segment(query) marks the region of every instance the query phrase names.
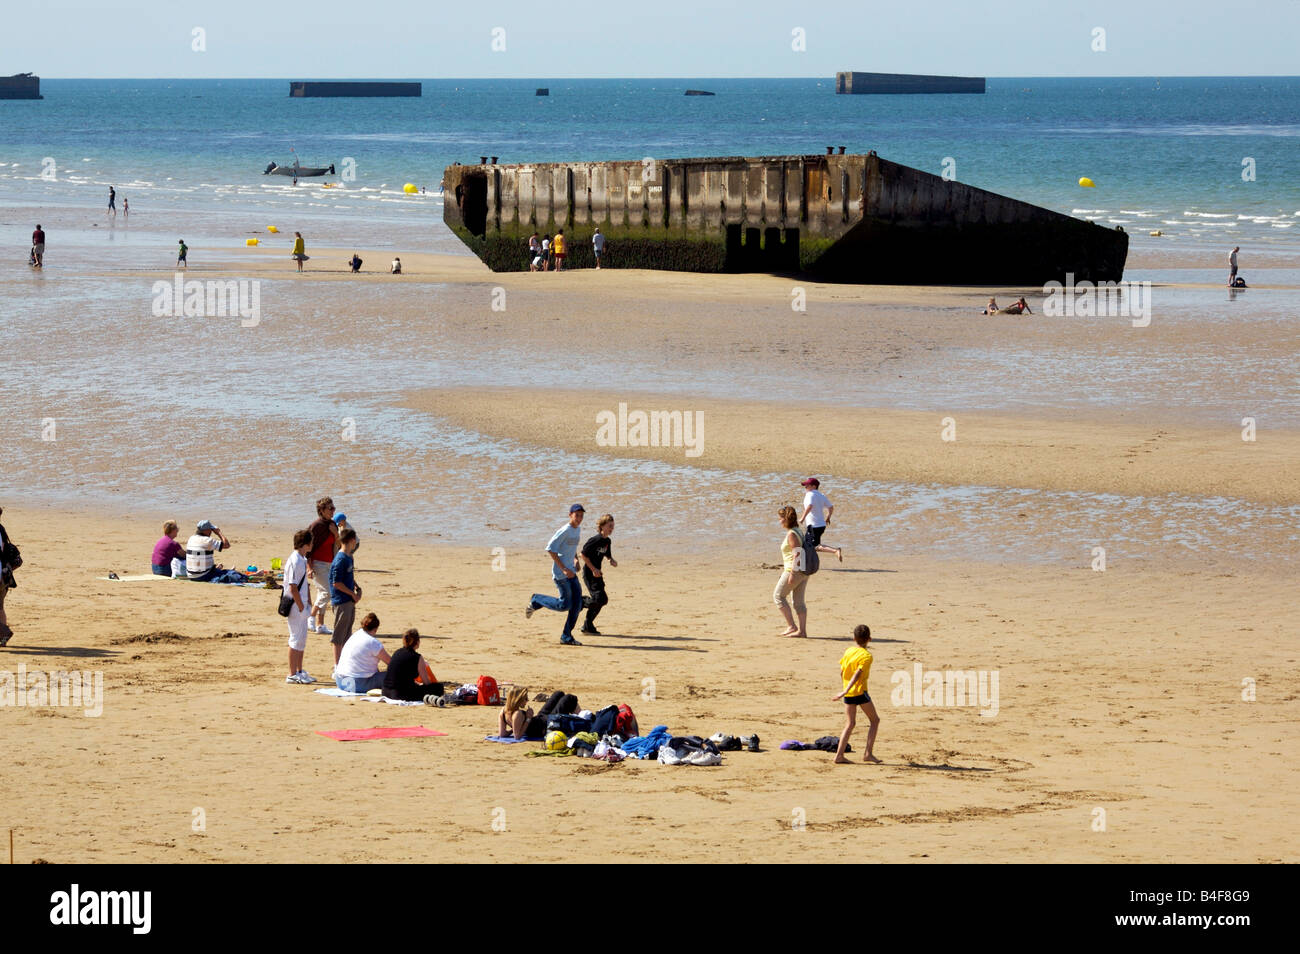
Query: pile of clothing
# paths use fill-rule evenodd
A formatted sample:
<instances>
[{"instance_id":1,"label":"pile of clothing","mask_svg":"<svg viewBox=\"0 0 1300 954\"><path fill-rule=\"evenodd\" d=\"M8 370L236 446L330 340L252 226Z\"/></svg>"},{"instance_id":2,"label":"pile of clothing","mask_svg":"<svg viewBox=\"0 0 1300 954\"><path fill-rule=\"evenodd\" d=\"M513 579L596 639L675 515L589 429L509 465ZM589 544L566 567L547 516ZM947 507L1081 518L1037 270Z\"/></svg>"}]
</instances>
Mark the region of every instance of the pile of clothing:
<instances>
[{"instance_id":1,"label":"pile of clothing","mask_svg":"<svg viewBox=\"0 0 1300 954\"><path fill-rule=\"evenodd\" d=\"M787 740L781 743L780 749L801 751L814 749L833 753L838 750L839 738L835 736L825 736L819 738L809 745L795 740ZM845 753L852 751L851 745L846 745Z\"/></svg>"}]
</instances>

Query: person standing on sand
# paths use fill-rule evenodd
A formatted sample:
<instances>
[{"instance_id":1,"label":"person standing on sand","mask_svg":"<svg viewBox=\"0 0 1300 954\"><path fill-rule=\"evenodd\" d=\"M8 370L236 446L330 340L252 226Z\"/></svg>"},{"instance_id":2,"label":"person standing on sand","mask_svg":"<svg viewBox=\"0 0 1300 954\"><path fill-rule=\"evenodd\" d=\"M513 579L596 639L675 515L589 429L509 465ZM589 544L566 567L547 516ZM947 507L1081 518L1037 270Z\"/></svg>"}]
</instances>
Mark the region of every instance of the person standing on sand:
<instances>
[{"instance_id":1,"label":"person standing on sand","mask_svg":"<svg viewBox=\"0 0 1300 954\"><path fill-rule=\"evenodd\" d=\"M1239 247L1234 247L1231 252L1229 258L1230 272L1228 281L1228 285L1232 286L1238 271L1238 257Z\"/></svg>"},{"instance_id":2,"label":"person standing on sand","mask_svg":"<svg viewBox=\"0 0 1300 954\"><path fill-rule=\"evenodd\" d=\"M107 210L110 217L115 218L116 214L115 200L116 194L114 188L110 186L108 204Z\"/></svg>"},{"instance_id":3,"label":"person standing on sand","mask_svg":"<svg viewBox=\"0 0 1300 954\"><path fill-rule=\"evenodd\" d=\"M34 257L34 267L39 268L43 267L43 256L45 249L46 237L41 225L38 222L32 235L32 253Z\"/></svg>"},{"instance_id":4,"label":"person standing on sand","mask_svg":"<svg viewBox=\"0 0 1300 954\"><path fill-rule=\"evenodd\" d=\"M342 651L352 633L356 606L362 595L361 587L355 583L354 576L355 568L353 555L360 545L355 530L349 529L340 533L341 550L335 555L329 574L330 596L334 611L334 625L331 641L334 647L335 663L337 667Z\"/></svg>"},{"instance_id":5,"label":"person standing on sand","mask_svg":"<svg viewBox=\"0 0 1300 954\"><path fill-rule=\"evenodd\" d=\"M563 271L565 261L567 254L567 246L563 230L558 230L552 243L552 249L555 260L555 271Z\"/></svg>"},{"instance_id":6,"label":"person standing on sand","mask_svg":"<svg viewBox=\"0 0 1300 954\"><path fill-rule=\"evenodd\" d=\"M588 539L583 546L580 554L583 565L583 578L590 596L585 620L581 629L582 634L601 635L594 625L594 620L604 606L609 603L602 572L602 561L607 557L611 566L617 568L617 562L612 556L610 537L614 530L614 519L611 514L604 514L599 518L597 526L598 532Z\"/></svg>"},{"instance_id":7,"label":"person standing on sand","mask_svg":"<svg viewBox=\"0 0 1300 954\"><path fill-rule=\"evenodd\" d=\"M10 565L16 552L16 546L14 546L2 524L0 524L0 647L5 647L14 634L7 622L7 617L4 604L7 593L11 589L16 587L16 582L13 575L14 567ZM0 517L4 509L0 506Z\"/></svg>"},{"instance_id":8,"label":"person standing on sand","mask_svg":"<svg viewBox=\"0 0 1300 954\"><path fill-rule=\"evenodd\" d=\"M547 271L550 265L551 253L551 236L548 234L542 237L541 248L541 259L540 266L537 270L544 272Z\"/></svg>"},{"instance_id":9,"label":"person standing on sand","mask_svg":"<svg viewBox=\"0 0 1300 954\"><path fill-rule=\"evenodd\" d=\"M802 564L802 537L798 530L798 518L793 507L787 505L779 509L778 516L784 531L781 541L781 551L783 562L783 571L774 590L773 599L788 626L781 636L803 638L807 636L806 627L807 608L804 598L808 576L796 566ZM794 611L798 618L797 626L787 597L793 595Z\"/></svg>"},{"instance_id":10,"label":"person standing on sand","mask_svg":"<svg viewBox=\"0 0 1300 954\"><path fill-rule=\"evenodd\" d=\"M129 199L124 198L123 205L123 210L124 222L129 216Z\"/></svg>"},{"instance_id":11,"label":"person standing on sand","mask_svg":"<svg viewBox=\"0 0 1300 954\"><path fill-rule=\"evenodd\" d=\"M308 579L310 574L307 557L311 547L311 533L307 529L295 532L293 539L293 551L285 563L283 573L283 594L292 598L293 604L287 619L289 634L288 641L289 673L285 681L289 684L309 684L317 681L304 670L304 659L310 615L310 586Z\"/></svg>"},{"instance_id":12,"label":"person standing on sand","mask_svg":"<svg viewBox=\"0 0 1300 954\"><path fill-rule=\"evenodd\" d=\"M183 240L179 240L178 255L176 266L177 268L184 267L187 269L187 257L188 247Z\"/></svg>"},{"instance_id":13,"label":"person standing on sand","mask_svg":"<svg viewBox=\"0 0 1300 954\"><path fill-rule=\"evenodd\" d=\"M319 498L316 505L318 517L308 528L311 535L310 566L317 591L315 601L308 624L308 631L332 636L332 632L325 624L324 610L331 602L330 569L338 548L339 529L334 521L335 507L330 496Z\"/></svg>"},{"instance_id":14,"label":"person standing on sand","mask_svg":"<svg viewBox=\"0 0 1300 954\"><path fill-rule=\"evenodd\" d=\"M536 594L532 594L526 609L526 618L531 618L536 609L543 608L567 613L560 640L563 645L581 646L572 634L572 628L583 605L582 588L577 576L577 551L581 541L579 528L586 512L580 503L570 506L568 522L556 531L547 546L546 551L553 563L552 570L553 579L559 592L559 598Z\"/></svg>"},{"instance_id":15,"label":"person standing on sand","mask_svg":"<svg viewBox=\"0 0 1300 954\"><path fill-rule=\"evenodd\" d=\"M528 247L529 271L538 271L537 267L540 260L541 252L541 243L538 233L534 232L530 237Z\"/></svg>"},{"instance_id":16,"label":"person standing on sand","mask_svg":"<svg viewBox=\"0 0 1300 954\"><path fill-rule=\"evenodd\" d=\"M848 764L849 760L844 757L851 733L855 727L855 708L860 707L869 720L870 726L863 761L880 764L881 760L874 756L873 749L880 721L879 717L867 691L868 678L873 657L866 645L870 642L870 629L866 624L860 624L854 628L853 636L856 646L845 651L840 661L840 668L844 689L831 700L843 699L846 707L846 725L842 732L834 762L838 764Z\"/></svg>"},{"instance_id":17,"label":"person standing on sand","mask_svg":"<svg viewBox=\"0 0 1300 954\"><path fill-rule=\"evenodd\" d=\"M596 228L593 237L593 249L597 270L601 269L605 251L606 239L598 227Z\"/></svg>"},{"instance_id":18,"label":"person standing on sand","mask_svg":"<svg viewBox=\"0 0 1300 954\"><path fill-rule=\"evenodd\" d=\"M300 232L295 231L295 239L291 255L297 263L297 271L301 273L303 270L303 263L310 257L305 254L305 243Z\"/></svg>"},{"instance_id":19,"label":"person standing on sand","mask_svg":"<svg viewBox=\"0 0 1300 954\"><path fill-rule=\"evenodd\" d=\"M819 478L809 477L800 483L805 489L801 521L805 526L805 532L812 535L816 548L820 552L835 553L838 560L842 563L842 548L835 548L821 545L821 539L833 513L834 507L826 496L819 491Z\"/></svg>"}]
</instances>

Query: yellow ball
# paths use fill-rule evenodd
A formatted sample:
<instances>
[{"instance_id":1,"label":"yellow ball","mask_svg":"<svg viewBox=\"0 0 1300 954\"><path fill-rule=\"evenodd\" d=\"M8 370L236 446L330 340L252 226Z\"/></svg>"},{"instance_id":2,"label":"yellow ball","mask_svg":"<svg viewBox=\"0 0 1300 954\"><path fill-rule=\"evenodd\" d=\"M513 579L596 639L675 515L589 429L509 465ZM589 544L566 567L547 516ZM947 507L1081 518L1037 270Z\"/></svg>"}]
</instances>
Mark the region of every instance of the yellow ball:
<instances>
[{"instance_id":1,"label":"yellow ball","mask_svg":"<svg viewBox=\"0 0 1300 954\"><path fill-rule=\"evenodd\" d=\"M1095 184L1092 179L1085 177L1081 177L1078 181L1078 185L1081 187L1090 188L1094 188Z\"/></svg>"},{"instance_id":2,"label":"yellow ball","mask_svg":"<svg viewBox=\"0 0 1300 954\"><path fill-rule=\"evenodd\" d=\"M414 194L418 192L418 189L416 185L412 183L406 183L403 188L403 191L408 194Z\"/></svg>"},{"instance_id":3,"label":"yellow ball","mask_svg":"<svg viewBox=\"0 0 1300 954\"><path fill-rule=\"evenodd\" d=\"M278 228L273 225L267 225L266 230L270 233L278 233Z\"/></svg>"},{"instance_id":4,"label":"yellow ball","mask_svg":"<svg viewBox=\"0 0 1300 954\"><path fill-rule=\"evenodd\" d=\"M253 247L251 246L256 246L259 244L259 240L256 238L247 238L246 241L246 246Z\"/></svg>"}]
</instances>

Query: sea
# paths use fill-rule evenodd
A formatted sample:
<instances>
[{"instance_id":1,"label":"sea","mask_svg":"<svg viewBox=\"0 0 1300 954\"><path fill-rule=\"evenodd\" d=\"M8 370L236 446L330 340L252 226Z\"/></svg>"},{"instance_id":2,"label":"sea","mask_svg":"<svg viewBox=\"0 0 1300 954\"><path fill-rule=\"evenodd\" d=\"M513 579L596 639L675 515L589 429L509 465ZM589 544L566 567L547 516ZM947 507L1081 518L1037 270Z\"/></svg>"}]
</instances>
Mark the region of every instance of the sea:
<instances>
[{"instance_id":1,"label":"sea","mask_svg":"<svg viewBox=\"0 0 1300 954\"><path fill-rule=\"evenodd\" d=\"M0 330L10 343L0 354L1 502L106 503L177 516L279 521L327 488L293 486L285 461L319 452L346 418L362 421L359 451L373 479L346 483L345 508L359 526L443 539L530 546L557 523L549 506L581 492L592 506L618 511L621 533L670 540L682 525L743 541L766 539L768 526L735 527L708 500L783 498L796 474L757 476L666 464L539 451L448 427L397 404L409 387L548 384L527 369L565 367L562 357L486 349L469 362L420 330L385 323L384 303L398 292L368 286L363 297L321 283L301 301L307 336L265 323L261 338L235 337L234 326L149 326L146 291L113 275L153 267L168 279L178 237L184 238L198 267L213 250L230 253L271 225L304 231L311 245L469 254L442 223L441 171L452 163L627 159L875 151L888 159L1129 232L1134 251L1172 264L1129 269L1129 279L1222 285L1228 249L1241 245L1244 275L1267 263L1250 298L1173 288L1159 320L1261 323L1293 342L1300 276L1300 77L1093 78L995 78L984 95L837 96L832 79L425 80L422 98L289 98L289 80L42 80L42 101L0 101L0 251ZM870 514L870 521L839 530L848 546L882 555L917 551L960 558L1085 564L1093 542L1108 539L1131 559L1212 552L1226 562L1294 559L1300 508L1219 497L1144 496L840 481L829 486L841 512ZM923 394L847 373L818 390L864 406L921 408L939 394L946 408L1010 412L1132 406L1173 380L1198 425L1238 427L1243 408L1224 399L1213 381L1267 381L1246 409L1274 426L1296 428L1295 360L1232 352L1189 356L1171 373L1138 348L1088 366L1073 346L1021 354L949 354L951 371ZM682 381L715 396L779 395L791 376L774 363L769 377ZM633 390L661 386L688 372L666 355L662 365L619 382ZM337 176L293 182L262 170L296 159L306 166L336 166ZM47 270L30 274L25 262L34 218L48 231ZM394 460L438 479L420 494L388 468ZM204 448L237 432L267 435L217 455ZM624 477L665 490L632 498L618 491ZM431 325L451 293L434 283L428 290ZM284 435L285 419L301 421L308 440ZM109 186L116 190L118 218L104 216ZM581 476L539 486L538 472ZM462 505L466 486L478 486L472 509ZM342 325L361 330L339 341ZM688 87L717 94L686 97Z\"/></svg>"},{"instance_id":2,"label":"sea","mask_svg":"<svg viewBox=\"0 0 1300 954\"><path fill-rule=\"evenodd\" d=\"M290 211L317 220L346 219L356 228L356 212L391 229L419 223L434 251L459 251L426 201L403 194L406 182L436 194L445 166L496 156L501 163L822 153L828 145L854 153L874 150L887 159L1140 235L1160 230L1166 245L1300 248L1300 77L1114 78L990 78L985 95L836 95L833 79L425 80L420 98L289 98L287 80L42 80L42 101L0 101L0 206L103 207L110 184L140 217L167 212L210 213L212 238L238 245L225 213L235 202L242 215L274 219ZM304 166L335 166L342 177L326 192L307 179L296 190L288 179L261 174L271 161L290 166L296 156ZM715 96L684 96L687 88L709 89Z\"/></svg>"}]
</instances>

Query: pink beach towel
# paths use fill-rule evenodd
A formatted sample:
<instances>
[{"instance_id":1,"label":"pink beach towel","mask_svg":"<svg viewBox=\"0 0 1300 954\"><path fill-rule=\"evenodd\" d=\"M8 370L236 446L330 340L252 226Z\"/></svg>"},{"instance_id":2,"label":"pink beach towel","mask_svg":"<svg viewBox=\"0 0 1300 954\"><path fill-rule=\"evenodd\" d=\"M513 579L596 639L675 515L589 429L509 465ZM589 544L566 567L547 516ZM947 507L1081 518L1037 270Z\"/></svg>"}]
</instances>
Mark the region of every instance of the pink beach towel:
<instances>
[{"instance_id":1,"label":"pink beach towel","mask_svg":"<svg viewBox=\"0 0 1300 954\"><path fill-rule=\"evenodd\" d=\"M432 730L422 726L413 726L409 727L390 727L344 730L318 731L317 734L339 741L359 741L398 738L446 736L443 732Z\"/></svg>"}]
</instances>

